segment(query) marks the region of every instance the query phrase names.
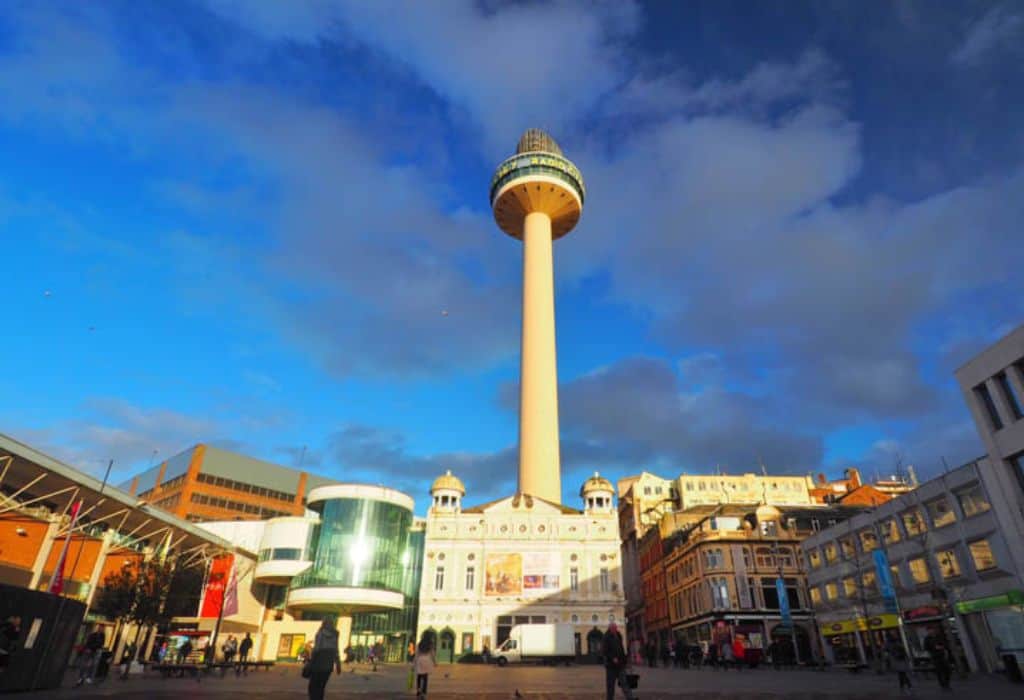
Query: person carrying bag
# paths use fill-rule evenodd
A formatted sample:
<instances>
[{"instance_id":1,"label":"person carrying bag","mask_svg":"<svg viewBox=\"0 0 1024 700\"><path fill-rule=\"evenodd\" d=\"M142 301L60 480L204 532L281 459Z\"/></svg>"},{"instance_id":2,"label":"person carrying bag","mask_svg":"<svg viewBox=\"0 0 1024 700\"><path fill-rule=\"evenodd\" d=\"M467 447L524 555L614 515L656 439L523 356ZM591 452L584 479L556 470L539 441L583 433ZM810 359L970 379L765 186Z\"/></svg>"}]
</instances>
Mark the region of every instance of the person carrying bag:
<instances>
[{"instance_id":1,"label":"person carrying bag","mask_svg":"<svg viewBox=\"0 0 1024 700\"><path fill-rule=\"evenodd\" d=\"M309 700L323 700L326 686L332 669L341 674L341 665L339 647L339 637L334 617L329 615L323 619L321 626L316 635L313 650L309 658L304 665L302 671L302 676L309 679L308 688Z\"/></svg>"}]
</instances>

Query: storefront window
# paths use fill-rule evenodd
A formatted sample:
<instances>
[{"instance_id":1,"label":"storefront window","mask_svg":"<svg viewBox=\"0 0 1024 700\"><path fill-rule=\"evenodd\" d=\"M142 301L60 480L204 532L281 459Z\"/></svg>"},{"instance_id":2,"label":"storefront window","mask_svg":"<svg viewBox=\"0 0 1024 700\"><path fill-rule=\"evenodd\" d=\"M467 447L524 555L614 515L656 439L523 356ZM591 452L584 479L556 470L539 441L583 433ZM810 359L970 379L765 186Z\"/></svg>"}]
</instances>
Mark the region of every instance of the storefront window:
<instances>
[{"instance_id":1,"label":"storefront window","mask_svg":"<svg viewBox=\"0 0 1024 700\"><path fill-rule=\"evenodd\" d=\"M890 544L899 542L901 538L897 522L895 518L891 518L882 522L880 527L884 544Z\"/></svg>"},{"instance_id":2,"label":"storefront window","mask_svg":"<svg viewBox=\"0 0 1024 700\"><path fill-rule=\"evenodd\" d=\"M940 528L946 526L955 522L956 518L954 513L946 497L941 497L927 503L926 507L931 518L934 528Z\"/></svg>"},{"instance_id":3,"label":"storefront window","mask_svg":"<svg viewBox=\"0 0 1024 700\"><path fill-rule=\"evenodd\" d=\"M901 514L905 529L909 537L917 536L926 532L927 528L919 509L915 508Z\"/></svg>"},{"instance_id":4,"label":"storefront window","mask_svg":"<svg viewBox=\"0 0 1024 700\"><path fill-rule=\"evenodd\" d=\"M987 540L979 540L969 543L968 547L975 569L979 572L985 571L996 568L997 565L990 544Z\"/></svg>"},{"instance_id":5,"label":"storefront window","mask_svg":"<svg viewBox=\"0 0 1024 700\"><path fill-rule=\"evenodd\" d=\"M855 546L853 540L850 538L844 538L839 541L843 558L850 560L855 559L856 555Z\"/></svg>"},{"instance_id":6,"label":"storefront window","mask_svg":"<svg viewBox=\"0 0 1024 700\"><path fill-rule=\"evenodd\" d=\"M910 571L913 582L918 585L929 583L931 578L926 562L924 558L915 558L908 561L908 567Z\"/></svg>"},{"instance_id":7,"label":"storefront window","mask_svg":"<svg viewBox=\"0 0 1024 700\"><path fill-rule=\"evenodd\" d=\"M957 498L960 504L965 517L968 518L986 512L991 508L985 496L979 483L974 485L957 493Z\"/></svg>"},{"instance_id":8,"label":"storefront window","mask_svg":"<svg viewBox=\"0 0 1024 700\"><path fill-rule=\"evenodd\" d=\"M878 548L878 542L877 537L874 531L869 529L867 530L863 530L859 533L862 549L866 554Z\"/></svg>"},{"instance_id":9,"label":"storefront window","mask_svg":"<svg viewBox=\"0 0 1024 700\"><path fill-rule=\"evenodd\" d=\"M961 571L959 562L953 549L939 551L935 554L941 576L945 579L955 578L961 575Z\"/></svg>"}]
</instances>

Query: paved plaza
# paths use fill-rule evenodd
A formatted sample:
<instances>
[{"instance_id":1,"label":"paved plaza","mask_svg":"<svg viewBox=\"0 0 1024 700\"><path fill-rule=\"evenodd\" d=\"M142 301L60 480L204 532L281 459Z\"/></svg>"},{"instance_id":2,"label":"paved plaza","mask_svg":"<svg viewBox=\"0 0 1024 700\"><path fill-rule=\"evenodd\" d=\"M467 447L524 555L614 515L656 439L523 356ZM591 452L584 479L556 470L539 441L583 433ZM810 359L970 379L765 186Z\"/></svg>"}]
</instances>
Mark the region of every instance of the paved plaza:
<instances>
[{"instance_id":1,"label":"paved plaza","mask_svg":"<svg viewBox=\"0 0 1024 700\"><path fill-rule=\"evenodd\" d=\"M769 669L733 671L654 669L642 668L637 698L777 698L810 699L898 697L895 675L853 674L843 671L776 671ZM430 677L430 697L495 700L520 696L537 700L603 698L604 671L598 666L548 667L508 667L457 665L441 668ZM31 693L25 697L44 699L93 698L179 698L183 697L236 698L305 698L305 684L296 665L288 665L238 678L213 675L198 681L187 678L134 677L124 682L113 678L95 686L71 688L72 673L66 675L66 687L57 691ZM375 673L363 665L332 677L327 687L327 698L410 698L415 695L406 689L408 665L390 665ZM933 678L915 677L916 698L971 698L989 700L1020 698L1024 688L1013 686L998 677L980 676L954 683L952 692L941 692Z\"/></svg>"}]
</instances>

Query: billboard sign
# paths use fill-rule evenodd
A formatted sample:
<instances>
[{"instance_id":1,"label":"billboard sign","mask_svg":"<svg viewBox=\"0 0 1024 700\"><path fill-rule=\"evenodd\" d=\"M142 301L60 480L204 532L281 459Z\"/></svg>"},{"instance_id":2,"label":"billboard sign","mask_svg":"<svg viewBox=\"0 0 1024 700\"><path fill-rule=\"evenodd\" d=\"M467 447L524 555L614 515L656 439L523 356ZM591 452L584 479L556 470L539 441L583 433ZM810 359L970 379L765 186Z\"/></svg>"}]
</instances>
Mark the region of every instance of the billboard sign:
<instances>
[{"instance_id":1,"label":"billboard sign","mask_svg":"<svg viewBox=\"0 0 1024 700\"><path fill-rule=\"evenodd\" d=\"M488 554L485 563L485 596L491 596L522 595L523 560L522 553L504 553L502 554Z\"/></svg>"}]
</instances>

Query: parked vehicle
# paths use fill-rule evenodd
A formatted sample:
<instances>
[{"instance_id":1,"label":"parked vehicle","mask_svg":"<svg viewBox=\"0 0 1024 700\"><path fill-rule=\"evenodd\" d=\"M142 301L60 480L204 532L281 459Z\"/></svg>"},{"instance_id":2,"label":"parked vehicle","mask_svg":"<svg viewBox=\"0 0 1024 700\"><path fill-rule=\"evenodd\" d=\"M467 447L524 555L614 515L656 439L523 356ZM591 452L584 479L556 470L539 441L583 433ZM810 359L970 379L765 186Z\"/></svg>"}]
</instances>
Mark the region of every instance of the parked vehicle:
<instances>
[{"instance_id":1,"label":"parked vehicle","mask_svg":"<svg viewBox=\"0 0 1024 700\"><path fill-rule=\"evenodd\" d=\"M534 662L545 663L571 662L575 657L575 647L574 626L567 624L523 624L512 627L508 639L493 652L494 661L500 666L512 663Z\"/></svg>"}]
</instances>

